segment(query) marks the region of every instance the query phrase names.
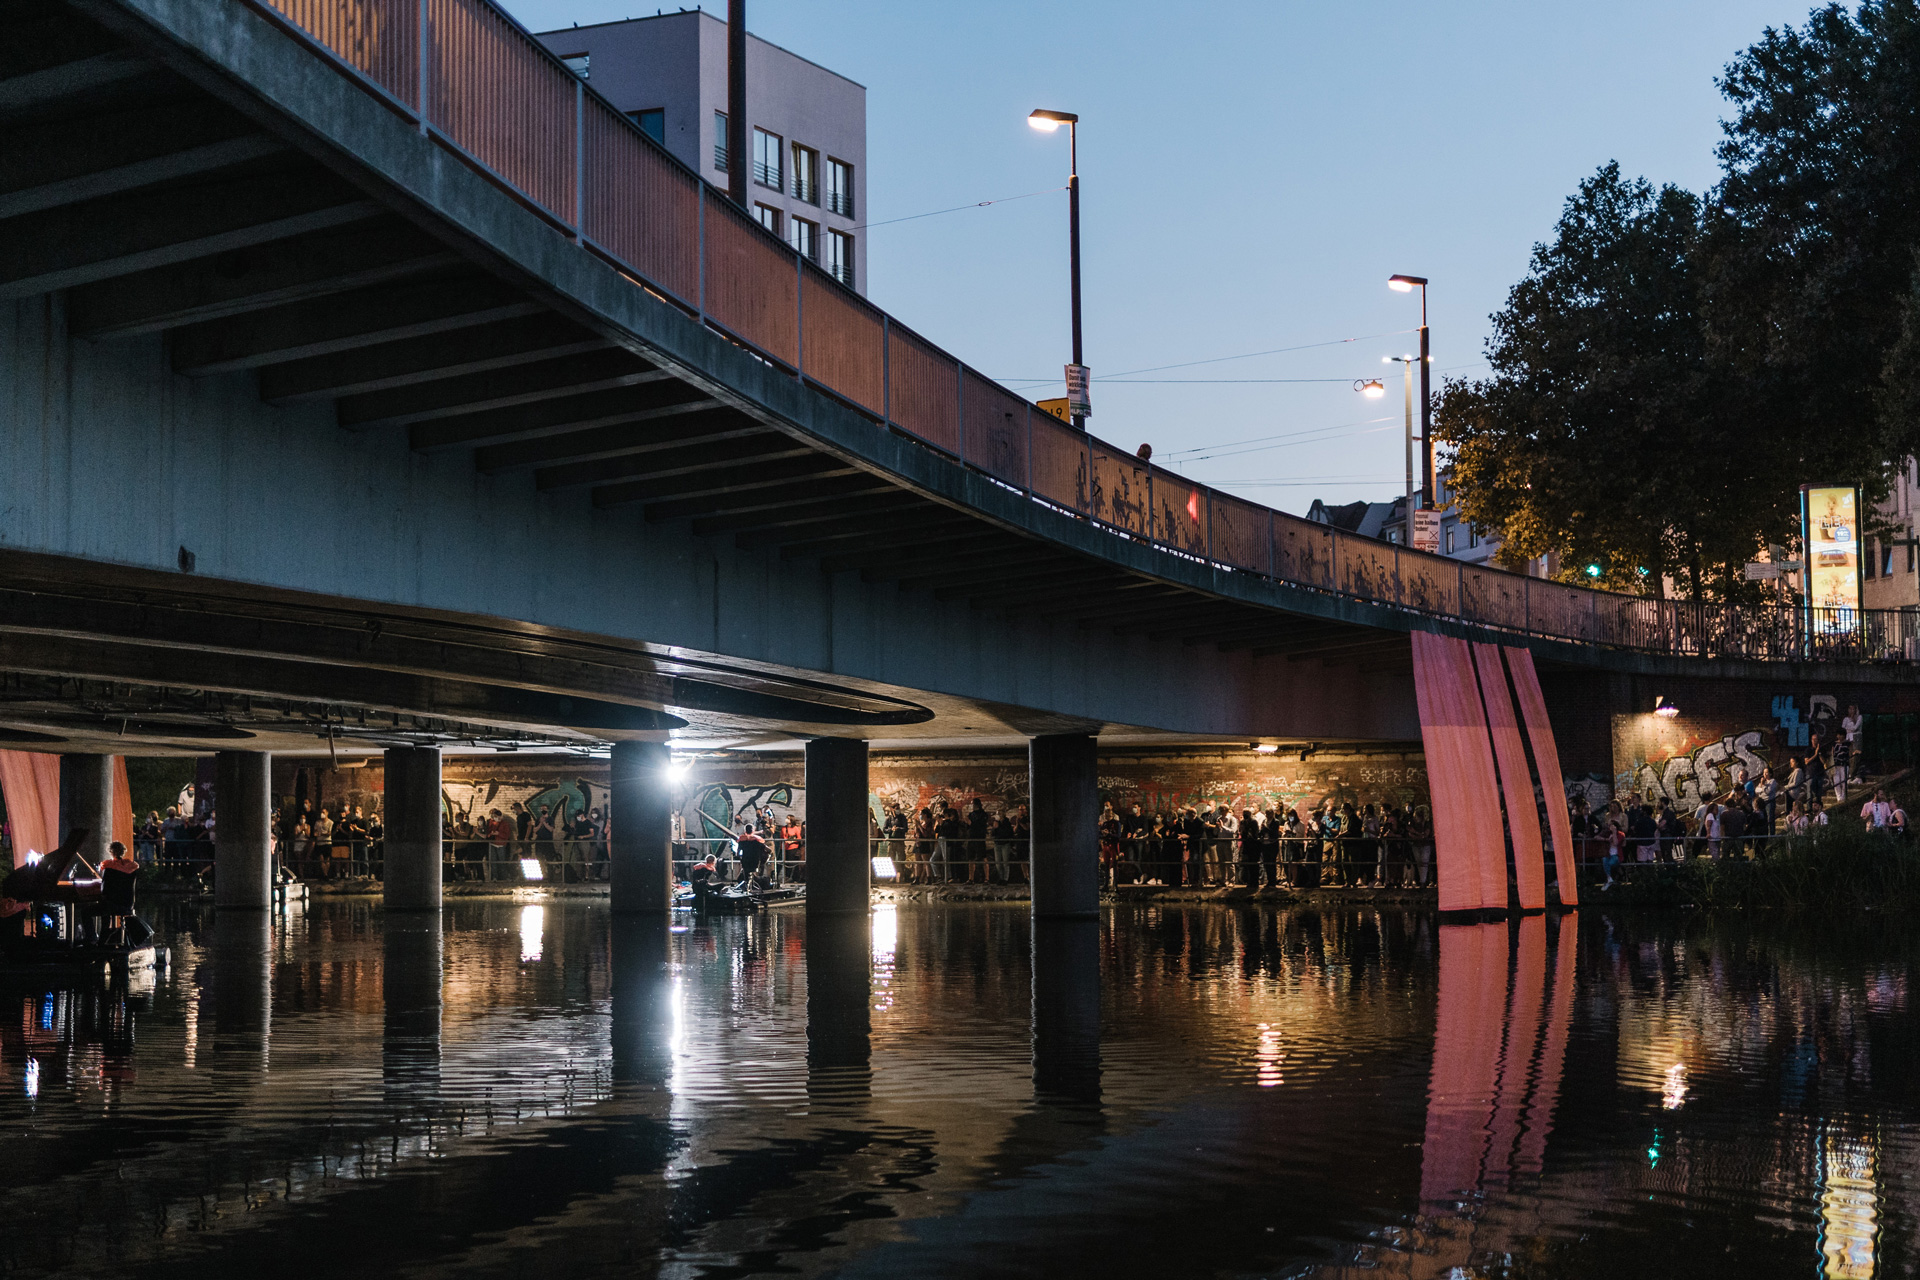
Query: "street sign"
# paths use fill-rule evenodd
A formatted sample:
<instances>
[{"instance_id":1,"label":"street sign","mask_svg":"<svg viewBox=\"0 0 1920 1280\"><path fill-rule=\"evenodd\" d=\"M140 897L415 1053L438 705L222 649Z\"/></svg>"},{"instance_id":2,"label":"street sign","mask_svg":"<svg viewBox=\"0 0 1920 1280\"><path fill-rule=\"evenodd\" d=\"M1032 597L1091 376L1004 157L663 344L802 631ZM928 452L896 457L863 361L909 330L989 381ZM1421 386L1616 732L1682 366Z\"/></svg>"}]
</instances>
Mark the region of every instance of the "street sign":
<instances>
[{"instance_id":1,"label":"street sign","mask_svg":"<svg viewBox=\"0 0 1920 1280\"><path fill-rule=\"evenodd\" d=\"M1766 562L1750 562L1745 565L1745 580L1750 581L1776 580L1781 577L1781 567L1778 563Z\"/></svg>"},{"instance_id":2,"label":"street sign","mask_svg":"<svg viewBox=\"0 0 1920 1280\"><path fill-rule=\"evenodd\" d=\"M1036 404L1038 408L1064 422L1071 422L1071 412L1069 406L1069 401L1065 398L1040 399Z\"/></svg>"},{"instance_id":3,"label":"street sign","mask_svg":"<svg viewBox=\"0 0 1920 1280\"><path fill-rule=\"evenodd\" d=\"M1434 509L1418 509L1413 512L1413 534L1411 544L1414 550L1431 553L1438 553L1440 548L1442 513Z\"/></svg>"},{"instance_id":4,"label":"street sign","mask_svg":"<svg viewBox=\"0 0 1920 1280\"><path fill-rule=\"evenodd\" d=\"M1089 416L1091 412L1090 399L1090 369L1086 366L1068 363L1065 367L1065 377L1070 413L1075 416Z\"/></svg>"}]
</instances>

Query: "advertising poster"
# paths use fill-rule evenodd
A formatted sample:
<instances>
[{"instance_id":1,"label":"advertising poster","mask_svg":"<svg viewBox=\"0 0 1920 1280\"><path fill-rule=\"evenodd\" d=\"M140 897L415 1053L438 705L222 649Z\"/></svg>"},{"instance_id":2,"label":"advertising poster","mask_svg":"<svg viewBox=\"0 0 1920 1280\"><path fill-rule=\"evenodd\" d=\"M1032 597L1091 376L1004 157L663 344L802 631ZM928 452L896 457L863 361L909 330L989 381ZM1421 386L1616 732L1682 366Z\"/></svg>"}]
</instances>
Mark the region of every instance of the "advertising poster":
<instances>
[{"instance_id":1,"label":"advertising poster","mask_svg":"<svg viewBox=\"0 0 1920 1280\"><path fill-rule=\"evenodd\" d=\"M1861 579L1861 540L1860 505L1857 490L1850 486L1802 486L1803 533L1806 550L1807 603L1810 608L1812 630L1825 634L1857 631L1860 625Z\"/></svg>"}]
</instances>

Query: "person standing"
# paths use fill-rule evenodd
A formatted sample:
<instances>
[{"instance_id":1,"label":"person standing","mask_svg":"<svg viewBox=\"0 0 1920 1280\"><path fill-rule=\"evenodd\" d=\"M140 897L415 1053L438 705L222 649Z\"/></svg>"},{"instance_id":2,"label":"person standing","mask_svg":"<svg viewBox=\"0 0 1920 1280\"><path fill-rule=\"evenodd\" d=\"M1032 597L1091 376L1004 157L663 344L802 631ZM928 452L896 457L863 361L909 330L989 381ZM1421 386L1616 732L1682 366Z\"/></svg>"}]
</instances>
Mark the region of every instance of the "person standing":
<instances>
[{"instance_id":1,"label":"person standing","mask_svg":"<svg viewBox=\"0 0 1920 1280\"><path fill-rule=\"evenodd\" d=\"M993 818L985 809L979 797L975 795L966 816L968 835L967 855L968 861L967 881L971 883L990 880L987 863L987 842Z\"/></svg>"}]
</instances>

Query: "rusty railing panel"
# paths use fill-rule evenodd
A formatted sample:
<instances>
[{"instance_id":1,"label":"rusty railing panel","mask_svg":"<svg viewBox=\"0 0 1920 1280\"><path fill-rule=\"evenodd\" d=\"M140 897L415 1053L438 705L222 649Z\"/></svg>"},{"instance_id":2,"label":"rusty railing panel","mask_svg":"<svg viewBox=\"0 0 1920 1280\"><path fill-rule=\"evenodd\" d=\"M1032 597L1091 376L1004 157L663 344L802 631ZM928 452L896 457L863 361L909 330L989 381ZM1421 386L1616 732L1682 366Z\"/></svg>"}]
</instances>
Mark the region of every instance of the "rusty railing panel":
<instances>
[{"instance_id":1,"label":"rusty railing panel","mask_svg":"<svg viewBox=\"0 0 1920 1280\"><path fill-rule=\"evenodd\" d=\"M791 368L798 365L798 273L796 256L723 197L710 189L704 193L705 313L718 325Z\"/></svg>"},{"instance_id":2,"label":"rusty railing panel","mask_svg":"<svg viewBox=\"0 0 1920 1280\"><path fill-rule=\"evenodd\" d=\"M961 398L964 415L964 441L965 461L985 473L1017 487L1026 488L1028 471L1028 403L972 370L963 369Z\"/></svg>"},{"instance_id":3,"label":"rusty railing panel","mask_svg":"<svg viewBox=\"0 0 1920 1280\"><path fill-rule=\"evenodd\" d=\"M698 243L700 180L650 144L636 127L595 98L586 101L583 112L585 170L582 235L663 292L693 309L699 306L700 247Z\"/></svg>"},{"instance_id":4,"label":"rusty railing panel","mask_svg":"<svg viewBox=\"0 0 1920 1280\"><path fill-rule=\"evenodd\" d=\"M266 6L306 32L316 43L401 102L416 110L419 106L419 0L356 0L350 4L337 0L261 0Z\"/></svg>"},{"instance_id":5,"label":"rusty railing panel","mask_svg":"<svg viewBox=\"0 0 1920 1280\"><path fill-rule=\"evenodd\" d=\"M1091 512L1093 518L1135 535L1147 536L1149 523L1149 467L1135 455L1094 439L1090 439L1092 487Z\"/></svg>"},{"instance_id":6,"label":"rusty railing panel","mask_svg":"<svg viewBox=\"0 0 1920 1280\"><path fill-rule=\"evenodd\" d=\"M1215 561L1242 570L1262 574L1268 573L1271 567L1270 512L1264 507L1214 491L1207 491L1211 535L1211 556Z\"/></svg>"},{"instance_id":7,"label":"rusty railing panel","mask_svg":"<svg viewBox=\"0 0 1920 1280\"><path fill-rule=\"evenodd\" d=\"M888 325L888 352L890 384L890 415L892 423L935 447L958 457L961 451L961 427L958 398L958 364L952 358L896 323Z\"/></svg>"},{"instance_id":8,"label":"rusty railing panel","mask_svg":"<svg viewBox=\"0 0 1920 1280\"><path fill-rule=\"evenodd\" d=\"M570 226L576 223L576 78L509 19L484 0L427 0L430 82L426 96L428 122L446 138L552 216Z\"/></svg>"},{"instance_id":9,"label":"rusty railing panel","mask_svg":"<svg viewBox=\"0 0 1920 1280\"><path fill-rule=\"evenodd\" d=\"M1062 508L1083 514L1092 512L1092 480L1090 454L1090 437L1046 413L1035 411L1031 416L1031 492L1035 497Z\"/></svg>"},{"instance_id":10,"label":"rusty railing panel","mask_svg":"<svg viewBox=\"0 0 1920 1280\"><path fill-rule=\"evenodd\" d=\"M1281 580L1325 590L1335 590L1332 527L1282 513L1275 513L1272 536L1273 544L1272 559L1274 576Z\"/></svg>"},{"instance_id":11,"label":"rusty railing panel","mask_svg":"<svg viewBox=\"0 0 1920 1280\"><path fill-rule=\"evenodd\" d=\"M807 377L878 417L885 415L885 330L881 312L833 280L827 273L806 262L802 269L802 371Z\"/></svg>"},{"instance_id":12,"label":"rusty railing panel","mask_svg":"<svg viewBox=\"0 0 1920 1280\"><path fill-rule=\"evenodd\" d=\"M1204 487L1162 468L1151 468L1153 506L1150 536L1154 541L1204 559L1208 556L1208 492Z\"/></svg>"}]
</instances>

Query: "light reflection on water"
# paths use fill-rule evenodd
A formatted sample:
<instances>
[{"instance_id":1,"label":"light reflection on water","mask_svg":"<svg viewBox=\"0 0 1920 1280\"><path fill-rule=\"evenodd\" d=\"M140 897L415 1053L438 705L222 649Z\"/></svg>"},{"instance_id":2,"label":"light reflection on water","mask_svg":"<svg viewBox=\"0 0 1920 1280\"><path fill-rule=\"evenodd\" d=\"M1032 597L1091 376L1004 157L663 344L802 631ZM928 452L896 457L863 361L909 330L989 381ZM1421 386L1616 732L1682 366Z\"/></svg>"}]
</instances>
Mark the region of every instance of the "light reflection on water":
<instances>
[{"instance_id":1,"label":"light reflection on water","mask_svg":"<svg viewBox=\"0 0 1920 1280\"><path fill-rule=\"evenodd\" d=\"M436 922L331 900L281 922L183 911L164 925L175 963L146 993L0 988L0 1212L0 1273L159 1274L224 1270L715 1275L785 1272L855 1275L1894 1275L1915 1267L1909 1096L1915 1076L1902 935L1596 916L1443 927L1427 914L1140 907L1093 925L1031 926L1019 907L902 906L832 929L790 911L668 929L579 903L459 903Z\"/></svg>"}]
</instances>

